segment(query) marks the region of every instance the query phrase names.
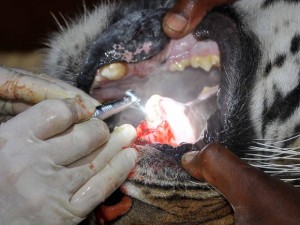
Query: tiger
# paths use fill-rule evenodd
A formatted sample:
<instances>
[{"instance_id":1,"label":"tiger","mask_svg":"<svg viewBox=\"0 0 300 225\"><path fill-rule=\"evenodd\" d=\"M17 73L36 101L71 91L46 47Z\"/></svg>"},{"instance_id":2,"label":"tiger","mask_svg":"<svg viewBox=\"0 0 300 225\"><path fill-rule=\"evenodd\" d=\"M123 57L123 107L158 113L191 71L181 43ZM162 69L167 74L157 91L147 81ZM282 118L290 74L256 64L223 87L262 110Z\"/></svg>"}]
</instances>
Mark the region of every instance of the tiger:
<instances>
[{"instance_id":1,"label":"tiger","mask_svg":"<svg viewBox=\"0 0 300 225\"><path fill-rule=\"evenodd\" d=\"M225 146L248 163L262 170L269 175L299 187L300 173L299 149L300 145L300 24L300 2L287 0L239 0L232 4L218 7L209 12L188 38L195 40L190 48L203 44L212 45L217 44L213 55L203 56L196 55L193 59L175 56L173 61L163 56L170 46L175 48L182 42L170 40L162 30L162 19L166 12L175 4L175 0L157 1L140 0L136 1L125 0L102 3L65 25L58 24L61 30L50 37L44 62L43 71L67 82L85 91L101 101L108 101L119 98L126 89L132 89L145 100L155 93L183 102L188 102L198 97L206 86L218 88L214 98L215 103L205 123L205 127L201 133L197 129L197 120L192 128L197 137L195 143L185 143L176 148L160 145L142 146L139 150L139 159L136 167L121 188L122 192L132 198L133 203L130 212L108 223L117 225L138 224L180 224L184 225L203 224L234 224L233 209L223 196L207 183L193 179L183 170L175 157L176 153L199 149L209 143L218 142ZM143 116L133 109L108 120L107 123L112 126L124 123L130 123L136 126ZM101 73L111 65L125 69L130 75L117 80L100 78ZM98 223L92 214L83 224L94 224ZM176 51L179 56L183 49L179 46Z\"/></svg>"}]
</instances>

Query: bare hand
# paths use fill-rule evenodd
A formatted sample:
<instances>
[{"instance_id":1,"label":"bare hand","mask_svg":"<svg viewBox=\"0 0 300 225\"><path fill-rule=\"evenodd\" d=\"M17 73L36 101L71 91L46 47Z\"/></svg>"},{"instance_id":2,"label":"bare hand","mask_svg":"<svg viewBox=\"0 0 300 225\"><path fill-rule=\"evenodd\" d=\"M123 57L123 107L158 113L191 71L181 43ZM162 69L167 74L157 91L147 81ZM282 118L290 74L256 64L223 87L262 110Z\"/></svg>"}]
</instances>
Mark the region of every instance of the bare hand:
<instances>
[{"instance_id":1,"label":"bare hand","mask_svg":"<svg viewBox=\"0 0 300 225\"><path fill-rule=\"evenodd\" d=\"M247 164L225 148L220 145L212 144L203 149L201 152L192 152L185 155L182 159L182 165L191 175L197 179L204 179L222 193L232 205L235 213L235 224L245 225L264 224L270 225L279 224L298 224L300 220L300 190L299 190L288 184L272 178L259 170Z\"/></svg>"},{"instance_id":2,"label":"bare hand","mask_svg":"<svg viewBox=\"0 0 300 225\"><path fill-rule=\"evenodd\" d=\"M182 37L186 35L192 31L201 21L208 11L209 11L215 7L233 2L235 0L177 0L175 6L168 12L164 18L163 23L163 27L166 34L171 38L177 39Z\"/></svg>"}]
</instances>

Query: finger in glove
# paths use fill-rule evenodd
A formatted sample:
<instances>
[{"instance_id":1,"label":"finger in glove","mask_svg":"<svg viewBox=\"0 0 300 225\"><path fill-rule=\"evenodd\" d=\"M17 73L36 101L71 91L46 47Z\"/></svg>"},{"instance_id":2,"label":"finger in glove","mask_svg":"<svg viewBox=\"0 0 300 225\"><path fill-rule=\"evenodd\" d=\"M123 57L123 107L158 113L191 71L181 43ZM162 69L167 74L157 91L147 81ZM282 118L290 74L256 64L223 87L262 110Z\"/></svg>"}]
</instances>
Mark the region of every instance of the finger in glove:
<instances>
[{"instance_id":1,"label":"finger in glove","mask_svg":"<svg viewBox=\"0 0 300 225\"><path fill-rule=\"evenodd\" d=\"M79 122L89 119L93 113L95 109L92 103L87 102L84 104L80 99L76 99L54 100L47 100L40 103L32 107L23 113L18 115L3 125L5 130L5 134L3 136L16 138L20 137L37 138L43 140L47 139L57 134L61 133L67 129L72 125Z\"/></svg>"}]
</instances>

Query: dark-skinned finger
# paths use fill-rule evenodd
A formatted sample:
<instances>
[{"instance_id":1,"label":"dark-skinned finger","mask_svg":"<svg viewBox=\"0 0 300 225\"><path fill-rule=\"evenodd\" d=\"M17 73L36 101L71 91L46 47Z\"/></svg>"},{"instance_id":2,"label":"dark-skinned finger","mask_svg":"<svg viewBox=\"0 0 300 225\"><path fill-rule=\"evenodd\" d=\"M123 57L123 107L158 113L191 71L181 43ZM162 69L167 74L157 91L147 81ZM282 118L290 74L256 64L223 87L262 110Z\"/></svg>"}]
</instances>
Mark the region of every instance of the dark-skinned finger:
<instances>
[{"instance_id":1,"label":"dark-skinned finger","mask_svg":"<svg viewBox=\"0 0 300 225\"><path fill-rule=\"evenodd\" d=\"M203 149L201 152L188 154L183 157L182 162L183 167L193 176L197 179L204 179L222 193L232 205L235 210L236 221L240 224L251 224L251 221L260 221L260 224L284 224L294 224L285 222L289 221L292 222L299 221L300 217L299 213L300 207L300 191L288 184L284 183L269 176L257 169L249 165L240 159L231 152L220 145L212 144Z\"/></svg>"},{"instance_id":2,"label":"dark-skinned finger","mask_svg":"<svg viewBox=\"0 0 300 225\"><path fill-rule=\"evenodd\" d=\"M206 14L209 11L213 8L220 5L233 2L235 0L213 0L215 1L207 0L178 0L173 8L168 12L164 18L163 23L163 28L166 34L171 38L177 39L182 37L186 35L192 31L200 22Z\"/></svg>"}]
</instances>

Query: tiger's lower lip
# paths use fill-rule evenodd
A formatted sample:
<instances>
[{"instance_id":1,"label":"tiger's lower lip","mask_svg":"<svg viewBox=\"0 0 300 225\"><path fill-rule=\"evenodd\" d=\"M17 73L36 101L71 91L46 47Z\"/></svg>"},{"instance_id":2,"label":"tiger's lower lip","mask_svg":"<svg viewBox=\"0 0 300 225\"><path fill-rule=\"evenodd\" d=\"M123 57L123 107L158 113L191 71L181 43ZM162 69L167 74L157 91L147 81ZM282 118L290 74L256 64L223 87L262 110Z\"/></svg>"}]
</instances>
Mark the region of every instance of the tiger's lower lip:
<instances>
[{"instance_id":1,"label":"tiger's lower lip","mask_svg":"<svg viewBox=\"0 0 300 225\"><path fill-rule=\"evenodd\" d=\"M155 144L153 147L167 155L171 156L172 157L176 160L179 165L181 165L181 159L184 154L191 151L199 151L198 145L184 143L176 147L173 147L169 145L165 144Z\"/></svg>"}]
</instances>

